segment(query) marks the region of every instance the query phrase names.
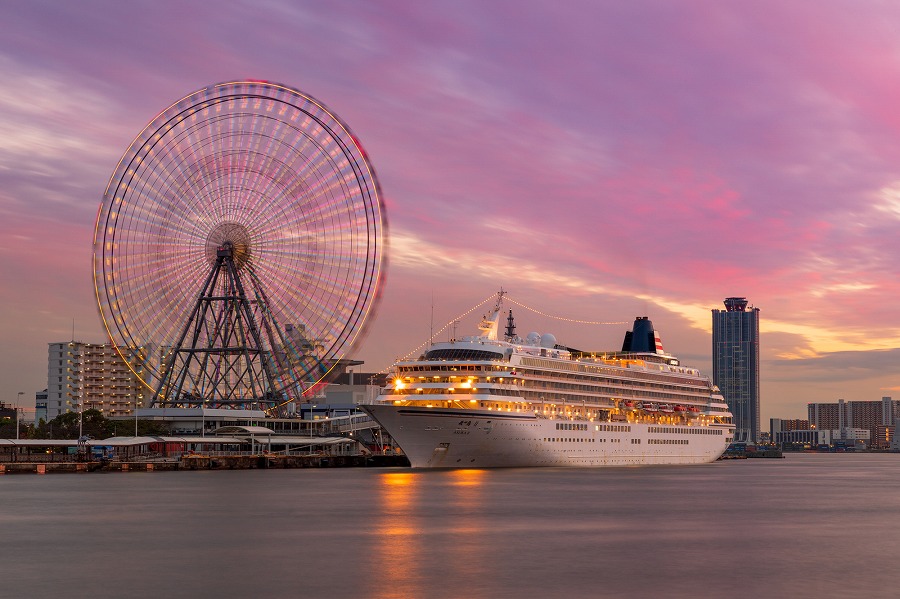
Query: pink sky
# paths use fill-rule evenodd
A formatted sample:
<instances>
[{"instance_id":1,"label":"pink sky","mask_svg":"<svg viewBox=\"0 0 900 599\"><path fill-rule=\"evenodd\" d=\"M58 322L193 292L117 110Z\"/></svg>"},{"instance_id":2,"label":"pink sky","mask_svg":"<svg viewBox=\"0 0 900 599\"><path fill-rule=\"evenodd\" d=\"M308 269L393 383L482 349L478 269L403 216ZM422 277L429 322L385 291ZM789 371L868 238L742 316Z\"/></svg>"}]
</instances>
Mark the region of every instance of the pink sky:
<instances>
[{"instance_id":1,"label":"pink sky","mask_svg":"<svg viewBox=\"0 0 900 599\"><path fill-rule=\"evenodd\" d=\"M215 82L246 78L278 81L319 98L346 121L365 147L381 180L391 231L390 264L380 308L355 356L377 371L428 339L433 298L435 329L499 289L549 314L584 320L627 321L644 314L654 321L667 350L710 373L711 313L728 296L745 296L762 311L762 418L806 416L806 402L900 398L900 321L892 302L900 293L900 44L900 7L881 2L566 2L352 2L253 2L10 2L0 5L0 297L0 401L46 388L47 343L75 338L96 342L105 340L91 289L91 244L96 213L109 176L132 139L158 112L187 94ZM626 326L572 326L515 308L520 331L554 332L562 343L587 350L619 347ZM473 328L479 312L460 323L459 335Z\"/></svg>"}]
</instances>

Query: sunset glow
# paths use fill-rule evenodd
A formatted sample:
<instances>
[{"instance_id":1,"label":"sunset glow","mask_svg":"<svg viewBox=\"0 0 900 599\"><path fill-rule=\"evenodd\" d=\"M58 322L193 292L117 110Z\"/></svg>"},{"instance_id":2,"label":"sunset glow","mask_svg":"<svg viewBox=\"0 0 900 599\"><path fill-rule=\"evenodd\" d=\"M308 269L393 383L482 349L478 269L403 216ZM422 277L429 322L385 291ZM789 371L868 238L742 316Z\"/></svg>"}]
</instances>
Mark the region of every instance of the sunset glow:
<instances>
[{"instance_id":1,"label":"sunset glow","mask_svg":"<svg viewBox=\"0 0 900 599\"><path fill-rule=\"evenodd\" d=\"M249 77L281 82L319 98L353 129L378 174L391 227L387 274L380 306L355 354L367 371L379 371L441 331L443 338L455 332L451 321L503 287L516 300L563 321L513 306L519 331L553 332L563 345L591 350L618 349L627 325L586 325L570 321L629 322L638 315L651 317L667 349L709 374L711 312L728 296L743 296L762 311L762 419L804 417L807 401L877 400L900 389L900 320L892 306L900 291L900 120L895 111L900 90L900 6L827 0L810 5L772 1L749 3L577 2L561 7L544 3L321 3L230 3L213 12L202 2L165 3L6 3L0 14L0 159L0 239L4 343L0 371L7 402L47 387L47 343L67 340L106 341L91 285L91 248L94 223L104 190L122 153L148 122L187 93L215 83ZM473 333L483 310L474 310L455 326L458 335Z\"/></svg>"}]
</instances>

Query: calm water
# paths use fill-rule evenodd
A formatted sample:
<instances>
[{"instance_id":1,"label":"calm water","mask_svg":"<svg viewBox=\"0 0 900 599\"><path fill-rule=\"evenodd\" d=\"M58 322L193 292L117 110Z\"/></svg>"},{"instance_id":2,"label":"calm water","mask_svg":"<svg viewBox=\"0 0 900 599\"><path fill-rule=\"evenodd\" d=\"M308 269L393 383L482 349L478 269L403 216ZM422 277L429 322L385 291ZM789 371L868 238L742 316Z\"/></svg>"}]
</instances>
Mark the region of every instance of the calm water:
<instances>
[{"instance_id":1,"label":"calm water","mask_svg":"<svg viewBox=\"0 0 900 599\"><path fill-rule=\"evenodd\" d=\"M840 455L790 455L784 460L735 460L706 466L581 470L571 469L424 471L372 469L27 475L0 476L1 597L437 597L764 597L900 596L900 454L844 454Z\"/></svg>"}]
</instances>

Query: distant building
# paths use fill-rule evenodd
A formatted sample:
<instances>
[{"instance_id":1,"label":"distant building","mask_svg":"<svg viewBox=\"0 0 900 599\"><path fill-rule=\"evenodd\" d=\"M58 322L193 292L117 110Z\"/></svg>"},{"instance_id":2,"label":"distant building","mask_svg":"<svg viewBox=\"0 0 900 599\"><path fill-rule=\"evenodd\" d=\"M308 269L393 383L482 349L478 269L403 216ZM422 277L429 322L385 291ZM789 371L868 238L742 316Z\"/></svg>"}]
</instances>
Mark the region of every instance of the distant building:
<instances>
[{"instance_id":1,"label":"distant building","mask_svg":"<svg viewBox=\"0 0 900 599\"><path fill-rule=\"evenodd\" d=\"M719 388L734 417L735 429L735 441L756 442L760 436L759 338L759 308L749 307L745 298L731 297L724 300L725 310L712 310L713 338L712 356L713 360L713 381Z\"/></svg>"},{"instance_id":2,"label":"distant building","mask_svg":"<svg viewBox=\"0 0 900 599\"><path fill-rule=\"evenodd\" d=\"M335 366L338 371L329 383L322 386L314 397L308 397L305 402L296 404L296 411L301 417L309 419L319 419L332 417L336 414L346 414L356 410L357 406L375 403L380 391L387 383L388 374L356 371L356 367L363 365L362 361L354 361L342 360Z\"/></svg>"},{"instance_id":3,"label":"distant building","mask_svg":"<svg viewBox=\"0 0 900 599\"><path fill-rule=\"evenodd\" d=\"M891 451L896 452L900 452L900 437L892 433L891 440L889 447Z\"/></svg>"},{"instance_id":4,"label":"distant building","mask_svg":"<svg viewBox=\"0 0 900 599\"><path fill-rule=\"evenodd\" d=\"M78 412L89 409L97 409L107 416L119 416L133 414L133 410L142 406L145 392L143 385L110 344L95 344L73 341L48 344L48 382L46 404L46 419L50 420L67 411ZM142 366L136 359L132 364L139 372Z\"/></svg>"},{"instance_id":5,"label":"distant building","mask_svg":"<svg viewBox=\"0 0 900 599\"><path fill-rule=\"evenodd\" d=\"M35 398L35 414L34 421L37 425L42 419L46 422L48 420L47 415L48 393L48 389L43 389L45 390L36 393Z\"/></svg>"},{"instance_id":6,"label":"distant building","mask_svg":"<svg viewBox=\"0 0 900 599\"><path fill-rule=\"evenodd\" d=\"M770 431L771 439L775 440L776 433L781 432L787 432L797 430L810 430L810 425L809 420L797 419L784 419L772 418L770 421Z\"/></svg>"},{"instance_id":7,"label":"distant building","mask_svg":"<svg viewBox=\"0 0 900 599\"><path fill-rule=\"evenodd\" d=\"M387 373L376 373L356 372L349 369L335 377L323 390L324 395L329 403L341 403L353 405L368 404L374 403L380 391L387 383Z\"/></svg>"},{"instance_id":8,"label":"distant building","mask_svg":"<svg viewBox=\"0 0 900 599\"><path fill-rule=\"evenodd\" d=\"M871 438L871 431L863 428L852 428L848 427L843 429L831 431L832 441L861 441L868 445L870 444Z\"/></svg>"},{"instance_id":9,"label":"distant building","mask_svg":"<svg viewBox=\"0 0 900 599\"><path fill-rule=\"evenodd\" d=\"M8 418L13 420L17 418L16 413L16 406L9 406L4 402L0 401L0 419Z\"/></svg>"},{"instance_id":10,"label":"distant building","mask_svg":"<svg viewBox=\"0 0 900 599\"><path fill-rule=\"evenodd\" d=\"M841 431L847 429L863 429L868 431L868 442L872 447L889 448L895 425L900 418L900 401L894 400L890 397L884 397L879 401L846 401L840 398L837 403L808 403L808 411L810 426L819 429L836 430Z\"/></svg>"},{"instance_id":11,"label":"distant building","mask_svg":"<svg viewBox=\"0 0 900 599\"><path fill-rule=\"evenodd\" d=\"M843 398L836 403L812 403L808 404L808 419L812 428L824 430L832 430L842 428L847 420L846 407Z\"/></svg>"},{"instance_id":12,"label":"distant building","mask_svg":"<svg viewBox=\"0 0 900 599\"><path fill-rule=\"evenodd\" d=\"M811 447L815 447L821 445L827 445L831 444L832 436L832 431L815 429L809 430L798 429L796 430L780 431L773 433L772 439L777 445L790 444L807 445Z\"/></svg>"}]
</instances>

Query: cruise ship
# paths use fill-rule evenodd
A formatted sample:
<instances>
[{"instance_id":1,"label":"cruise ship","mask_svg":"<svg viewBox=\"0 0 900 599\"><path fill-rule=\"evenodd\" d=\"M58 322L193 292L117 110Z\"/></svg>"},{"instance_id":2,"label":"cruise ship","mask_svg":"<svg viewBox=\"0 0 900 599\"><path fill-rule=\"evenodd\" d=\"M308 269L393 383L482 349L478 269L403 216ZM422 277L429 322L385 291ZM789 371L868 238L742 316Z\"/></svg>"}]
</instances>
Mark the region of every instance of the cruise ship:
<instances>
[{"instance_id":1,"label":"cruise ship","mask_svg":"<svg viewBox=\"0 0 900 599\"><path fill-rule=\"evenodd\" d=\"M524 338L517 337L512 309L506 316L506 325L501 336L504 292L500 292L492 312L481 320L477 335L432 344L418 359L397 362L376 404L362 407L393 437L415 468L588 467L708 463L717 460L734 438L732 415L712 380L665 352L649 318L639 316L625 336L622 351L598 352L581 351L558 344L554 335L531 333Z\"/></svg>"}]
</instances>

